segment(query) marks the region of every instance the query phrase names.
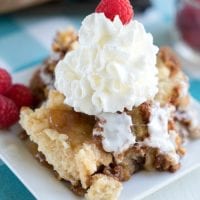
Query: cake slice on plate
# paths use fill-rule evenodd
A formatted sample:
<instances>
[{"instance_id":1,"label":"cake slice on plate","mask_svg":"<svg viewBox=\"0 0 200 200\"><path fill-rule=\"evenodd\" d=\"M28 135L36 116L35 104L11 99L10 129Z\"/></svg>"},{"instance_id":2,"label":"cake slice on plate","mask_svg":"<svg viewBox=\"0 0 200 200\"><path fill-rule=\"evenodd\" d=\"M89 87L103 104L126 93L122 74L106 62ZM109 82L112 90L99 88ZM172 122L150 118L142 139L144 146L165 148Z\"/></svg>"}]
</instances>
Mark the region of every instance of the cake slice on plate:
<instances>
[{"instance_id":1,"label":"cake slice on plate","mask_svg":"<svg viewBox=\"0 0 200 200\"><path fill-rule=\"evenodd\" d=\"M20 123L33 143L37 144L39 152L43 154L46 161L57 173L59 178L69 182L73 191L89 200L118 199L122 188L122 182L130 179L133 174L142 169L174 172L180 168L180 162L186 151L182 144L187 137L198 137L200 133L199 121L194 121L198 112L193 109L194 102L188 92L188 77L182 72L177 56L167 47L158 49L153 43L152 35L146 32L142 24L132 19L133 11L129 1L114 1L102 0L94 13L84 19L78 35L72 29L58 33L53 44L54 53L35 74L31 82L32 89L40 104L35 110L24 107L21 111Z\"/></svg>"}]
</instances>

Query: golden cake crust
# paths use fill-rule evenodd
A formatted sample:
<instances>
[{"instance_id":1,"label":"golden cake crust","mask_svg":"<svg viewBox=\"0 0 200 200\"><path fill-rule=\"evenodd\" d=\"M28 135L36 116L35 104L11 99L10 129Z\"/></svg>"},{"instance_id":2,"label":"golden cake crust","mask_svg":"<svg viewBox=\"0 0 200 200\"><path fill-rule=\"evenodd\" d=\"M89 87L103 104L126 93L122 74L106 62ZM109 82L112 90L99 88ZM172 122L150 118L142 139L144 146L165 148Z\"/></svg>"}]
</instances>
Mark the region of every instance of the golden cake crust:
<instances>
[{"instance_id":1,"label":"golden cake crust","mask_svg":"<svg viewBox=\"0 0 200 200\"><path fill-rule=\"evenodd\" d=\"M152 101L145 102L139 106L134 108L130 111L125 110L126 113L132 117L133 124L132 131L136 137L136 143L126 151L120 154L111 153L107 153L103 150L102 141L102 137L92 136L92 129L95 128L96 119L92 116L90 117L84 114L77 113L70 107L64 104L64 96L53 89L54 81L54 71L57 64L63 57L68 52L76 48L78 41L78 37L74 30L70 29L63 32L58 32L52 46L54 55L45 61L42 68L35 73L31 82L31 87L39 102L44 102L42 106L34 111L28 108L22 108L20 123L27 133L31 141L38 145L38 151L43 153L46 160L58 174L59 178L70 182L72 190L81 195L85 194L86 199L91 200L114 200L118 199L122 186L121 182L127 180L136 172L142 169L174 172L179 169L180 163L176 161L167 153L162 151L158 148L149 146L143 143L144 140L150 137L148 126L150 119L152 106L157 102L161 108L168 106L172 106L177 113L179 113L179 118L176 117L176 112L168 121L168 134L175 133L174 144L176 154L181 158L185 153L185 149L182 147L183 139L180 129L188 130L188 134L195 137L200 135L199 128L191 125L191 119L180 116L180 111L187 114L185 108L189 105L190 99L188 92L188 79L181 69L179 60L171 49L167 47L160 48L157 58L158 77L159 81L158 86L158 93ZM195 128L194 135L191 134L191 128ZM51 82L46 81L45 76Z\"/></svg>"},{"instance_id":2,"label":"golden cake crust","mask_svg":"<svg viewBox=\"0 0 200 200\"><path fill-rule=\"evenodd\" d=\"M111 177L109 177L105 175L94 175L92 181L92 185L85 196L87 200L117 200L119 197L120 193L122 189L122 184L118 181Z\"/></svg>"},{"instance_id":3,"label":"golden cake crust","mask_svg":"<svg viewBox=\"0 0 200 200\"><path fill-rule=\"evenodd\" d=\"M110 154L106 153L96 146L96 144L88 142L87 141L77 145L74 149L69 140L67 133L61 133L56 130L51 128L49 120L49 110L62 104L66 112L70 111L70 107L63 105L64 98L62 95L55 91L51 91L50 94L49 99L40 109L36 109L35 112L28 108L23 108L21 112L21 116L20 123L27 133L32 141L38 145L38 151L44 154L48 163L53 166L54 170L59 174L60 178L70 181L74 185L78 184L79 180L81 183L83 188L89 187L90 183L91 176L97 171L98 167L102 165L107 166L112 162L112 157Z\"/></svg>"}]
</instances>

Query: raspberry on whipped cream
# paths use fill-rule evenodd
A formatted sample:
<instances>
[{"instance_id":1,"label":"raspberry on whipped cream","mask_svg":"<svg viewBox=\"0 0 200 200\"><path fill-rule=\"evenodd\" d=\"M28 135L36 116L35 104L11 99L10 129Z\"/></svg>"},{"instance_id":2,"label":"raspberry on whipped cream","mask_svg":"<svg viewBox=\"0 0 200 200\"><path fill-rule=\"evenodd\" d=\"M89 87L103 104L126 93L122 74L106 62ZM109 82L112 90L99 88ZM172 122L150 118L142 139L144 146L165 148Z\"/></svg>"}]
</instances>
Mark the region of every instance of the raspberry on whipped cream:
<instances>
[{"instance_id":1,"label":"raspberry on whipped cream","mask_svg":"<svg viewBox=\"0 0 200 200\"><path fill-rule=\"evenodd\" d=\"M117 14L124 25L125 24L129 23L132 18L133 18L134 14L134 13L133 9L129 0L101 0L97 7L95 11L98 13L104 13L107 18L113 21L113 20Z\"/></svg>"},{"instance_id":2,"label":"raspberry on whipped cream","mask_svg":"<svg viewBox=\"0 0 200 200\"><path fill-rule=\"evenodd\" d=\"M123 25L118 15L114 18L113 22L107 18L103 13L95 13L86 17L83 22L79 32L79 45L76 49L66 54L65 58L58 63L55 72L56 80L55 85L58 91L59 91L66 96L65 103L75 108L75 111L82 112L91 115L97 115L103 112L107 112L114 113L118 111L123 112L125 108L131 110L133 106L137 106L148 100L153 99L158 90L157 84L158 84L156 61L156 56L158 49L153 43L152 35L146 32L142 24L135 20L131 20L129 24Z\"/></svg>"}]
</instances>

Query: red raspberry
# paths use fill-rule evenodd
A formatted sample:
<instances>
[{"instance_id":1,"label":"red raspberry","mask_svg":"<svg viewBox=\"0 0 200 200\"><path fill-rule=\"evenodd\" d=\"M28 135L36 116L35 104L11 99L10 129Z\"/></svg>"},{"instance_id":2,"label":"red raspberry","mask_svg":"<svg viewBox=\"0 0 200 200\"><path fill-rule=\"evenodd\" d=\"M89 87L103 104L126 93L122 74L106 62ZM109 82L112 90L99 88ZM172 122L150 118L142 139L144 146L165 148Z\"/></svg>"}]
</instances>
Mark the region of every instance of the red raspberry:
<instances>
[{"instance_id":1,"label":"red raspberry","mask_svg":"<svg viewBox=\"0 0 200 200\"><path fill-rule=\"evenodd\" d=\"M19 110L14 102L8 98L1 95L0 96L0 128L7 128L14 124L18 121L19 117Z\"/></svg>"},{"instance_id":2,"label":"red raspberry","mask_svg":"<svg viewBox=\"0 0 200 200\"><path fill-rule=\"evenodd\" d=\"M21 84L14 84L8 92L7 92L6 96L14 101L16 105L17 105L19 109L23 106L32 106L33 99L32 94L30 90L30 89L25 86Z\"/></svg>"},{"instance_id":3,"label":"red raspberry","mask_svg":"<svg viewBox=\"0 0 200 200\"><path fill-rule=\"evenodd\" d=\"M134 16L134 12L129 0L101 0L101 1L97 7L96 10L97 13L101 13L103 12L107 18L109 18L112 22L117 14L119 16L121 20L124 25L129 23L133 17Z\"/></svg>"},{"instance_id":4,"label":"red raspberry","mask_svg":"<svg viewBox=\"0 0 200 200\"><path fill-rule=\"evenodd\" d=\"M200 32L200 13L199 8L190 5L192 4L189 3L184 5L186 6L182 8L177 14L176 22L180 32L180 34L185 43L186 43L191 47L197 50L198 51L200 51L200 38L199 40ZM200 0L199 1L200 3Z\"/></svg>"},{"instance_id":5,"label":"red raspberry","mask_svg":"<svg viewBox=\"0 0 200 200\"><path fill-rule=\"evenodd\" d=\"M0 94L4 95L11 87L12 84L12 80L10 74L4 69L0 68Z\"/></svg>"}]
</instances>

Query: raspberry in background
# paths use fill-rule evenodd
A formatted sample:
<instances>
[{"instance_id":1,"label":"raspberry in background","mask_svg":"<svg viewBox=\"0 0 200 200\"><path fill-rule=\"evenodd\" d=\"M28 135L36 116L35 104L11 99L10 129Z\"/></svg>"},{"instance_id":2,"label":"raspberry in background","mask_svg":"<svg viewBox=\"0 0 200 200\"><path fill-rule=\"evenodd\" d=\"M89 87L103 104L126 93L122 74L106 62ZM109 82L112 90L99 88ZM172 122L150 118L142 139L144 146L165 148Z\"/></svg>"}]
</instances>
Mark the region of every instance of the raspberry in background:
<instances>
[{"instance_id":1,"label":"raspberry in background","mask_svg":"<svg viewBox=\"0 0 200 200\"><path fill-rule=\"evenodd\" d=\"M11 87L12 83L12 79L10 75L5 69L1 68L0 69L0 94L4 95Z\"/></svg>"},{"instance_id":2,"label":"raspberry in background","mask_svg":"<svg viewBox=\"0 0 200 200\"><path fill-rule=\"evenodd\" d=\"M19 110L14 102L8 98L3 96L4 95L0 95L0 126L1 130L3 128L7 128L16 123L19 119Z\"/></svg>"},{"instance_id":3,"label":"raspberry in background","mask_svg":"<svg viewBox=\"0 0 200 200\"><path fill-rule=\"evenodd\" d=\"M124 25L129 23L133 17L134 16L134 12L130 2L129 0L101 0L101 1L97 7L96 10L97 13L104 13L106 17L113 21L116 15L118 15Z\"/></svg>"},{"instance_id":4,"label":"raspberry in background","mask_svg":"<svg viewBox=\"0 0 200 200\"><path fill-rule=\"evenodd\" d=\"M31 90L27 87L21 84L14 84L6 94L7 97L13 100L19 109L23 106L32 106L33 100L33 98Z\"/></svg>"},{"instance_id":5,"label":"raspberry in background","mask_svg":"<svg viewBox=\"0 0 200 200\"><path fill-rule=\"evenodd\" d=\"M200 51L200 8L197 6L195 6L195 2L198 4L196 5L200 5L200 0L196 0L192 1L185 1L185 3L177 13L176 23L179 30L180 35L185 43L195 50Z\"/></svg>"}]
</instances>

